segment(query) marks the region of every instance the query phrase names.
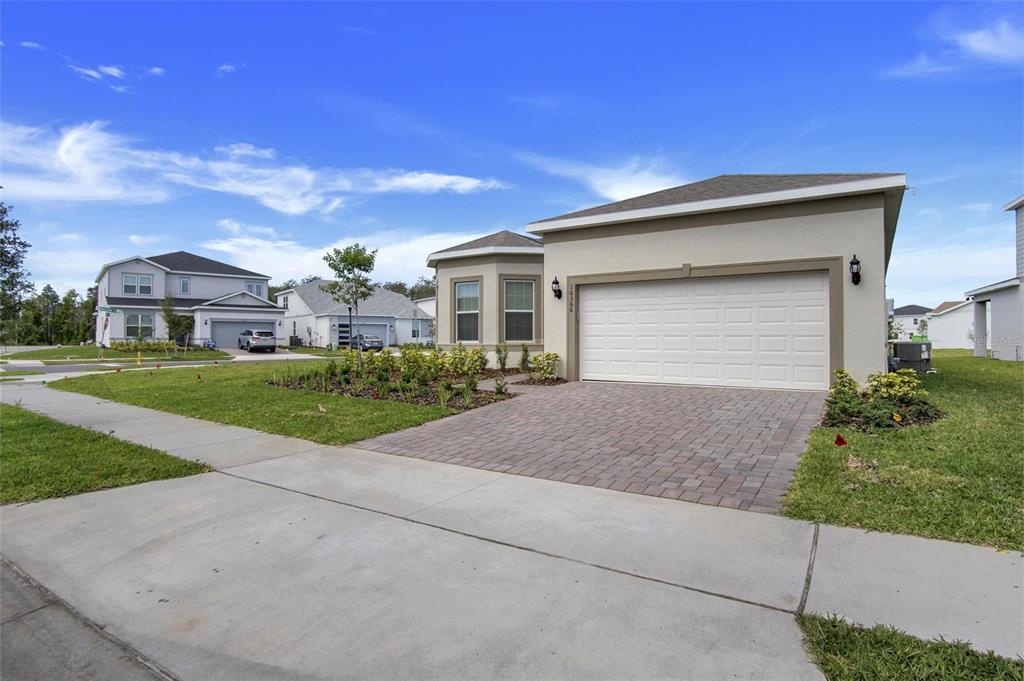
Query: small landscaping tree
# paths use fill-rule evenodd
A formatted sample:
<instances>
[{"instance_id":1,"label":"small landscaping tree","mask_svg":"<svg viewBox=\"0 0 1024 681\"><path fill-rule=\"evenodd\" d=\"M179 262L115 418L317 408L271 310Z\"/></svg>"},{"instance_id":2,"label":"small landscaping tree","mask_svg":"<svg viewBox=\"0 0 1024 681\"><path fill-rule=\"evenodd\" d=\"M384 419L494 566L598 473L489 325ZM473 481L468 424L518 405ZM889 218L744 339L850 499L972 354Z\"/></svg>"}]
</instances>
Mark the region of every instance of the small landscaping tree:
<instances>
[{"instance_id":1,"label":"small landscaping tree","mask_svg":"<svg viewBox=\"0 0 1024 681\"><path fill-rule=\"evenodd\" d=\"M174 301L170 294L167 294L161 302L161 315L167 330L168 339L173 342L180 336L184 336L185 339L184 344L186 348L189 344L189 335L193 332L194 318L190 316L177 314L174 310Z\"/></svg>"},{"instance_id":2,"label":"small landscaping tree","mask_svg":"<svg viewBox=\"0 0 1024 681\"><path fill-rule=\"evenodd\" d=\"M352 306L355 312L356 338L360 335L359 312L359 303L370 297L374 289L373 284L369 276L374 269L377 249L370 251L356 243L342 249L334 248L323 256L324 261L334 273L335 281L324 282L320 286L321 290L329 294L335 302ZM357 341L359 369L363 367L363 357L360 345Z\"/></svg>"}]
</instances>

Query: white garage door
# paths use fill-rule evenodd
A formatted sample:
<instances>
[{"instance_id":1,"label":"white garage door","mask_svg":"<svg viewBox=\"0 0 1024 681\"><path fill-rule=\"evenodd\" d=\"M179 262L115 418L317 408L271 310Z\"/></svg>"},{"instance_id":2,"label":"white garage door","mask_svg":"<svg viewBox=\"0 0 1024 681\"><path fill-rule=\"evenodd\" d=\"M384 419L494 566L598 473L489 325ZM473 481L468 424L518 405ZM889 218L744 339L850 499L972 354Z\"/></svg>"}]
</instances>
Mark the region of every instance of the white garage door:
<instances>
[{"instance_id":1,"label":"white garage door","mask_svg":"<svg viewBox=\"0 0 1024 681\"><path fill-rule=\"evenodd\" d=\"M825 272L690 279L582 286L580 290L580 374L582 379L711 385L817 389L827 388L829 379L828 284Z\"/></svg>"}]
</instances>

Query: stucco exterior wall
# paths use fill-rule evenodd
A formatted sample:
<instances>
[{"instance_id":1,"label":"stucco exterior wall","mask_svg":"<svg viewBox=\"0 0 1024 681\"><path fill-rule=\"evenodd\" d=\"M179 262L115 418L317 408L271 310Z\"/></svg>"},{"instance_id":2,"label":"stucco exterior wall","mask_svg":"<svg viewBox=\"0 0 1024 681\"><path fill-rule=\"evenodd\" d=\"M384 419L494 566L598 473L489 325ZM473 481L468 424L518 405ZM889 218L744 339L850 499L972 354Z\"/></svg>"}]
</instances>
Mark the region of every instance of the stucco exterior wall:
<instances>
[{"instance_id":1,"label":"stucco exterior wall","mask_svg":"<svg viewBox=\"0 0 1024 681\"><path fill-rule=\"evenodd\" d=\"M453 280L478 278L481 283L481 331L479 343L465 343L465 345L487 345L489 352L499 343L500 287L501 276L518 275L539 277L540 297L542 301L542 310L535 310L537 328L539 336L531 346L531 350L541 350L546 332L546 323L549 318L543 315L551 296L544 278L545 266L540 255L515 258L509 257L467 258L439 262L436 268L438 281L436 327L436 342L443 347L451 345L456 341L453 337L453 319L454 313ZM518 348L521 343L509 342L510 349Z\"/></svg>"},{"instance_id":2,"label":"stucco exterior wall","mask_svg":"<svg viewBox=\"0 0 1024 681\"><path fill-rule=\"evenodd\" d=\"M257 281L263 283L262 298L267 299L269 280L261 278L230 277L198 274L191 275L174 273L169 273L167 277L167 286L172 295L176 297L187 297L205 300L210 300L244 290L247 281ZM188 295L180 293L180 280L183 276L191 279L191 291Z\"/></svg>"},{"instance_id":3,"label":"stucco exterior wall","mask_svg":"<svg viewBox=\"0 0 1024 681\"><path fill-rule=\"evenodd\" d=\"M886 341L884 199L878 194L795 204L550 233L544 235L544 282L557 278L564 283L568 277L679 268L688 263L693 267L743 264L804 259L840 258L843 264L842 289L842 365L859 380L886 367ZM558 353L564 359L560 370L565 374L568 351L568 294L558 301L547 291L544 298L544 349ZM855 253L862 263L862 282L854 287L844 267ZM439 268L439 282L457 274L468 274L464 268ZM450 286L439 285L439 320L451 304L442 304L440 293Z\"/></svg>"},{"instance_id":4,"label":"stucco exterior wall","mask_svg":"<svg viewBox=\"0 0 1024 681\"><path fill-rule=\"evenodd\" d=\"M897 340L912 340L912 336L920 333L920 322L926 319L925 313L918 315L894 315L893 320L894 324L902 328L902 332ZM917 319L917 323L913 322Z\"/></svg>"},{"instance_id":5,"label":"stucco exterior wall","mask_svg":"<svg viewBox=\"0 0 1024 681\"><path fill-rule=\"evenodd\" d=\"M974 344L971 336L974 322L973 305L967 304L954 310L940 315L928 317L928 338L934 349L963 348L973 348Z\"/></svg>"}]
</instances>

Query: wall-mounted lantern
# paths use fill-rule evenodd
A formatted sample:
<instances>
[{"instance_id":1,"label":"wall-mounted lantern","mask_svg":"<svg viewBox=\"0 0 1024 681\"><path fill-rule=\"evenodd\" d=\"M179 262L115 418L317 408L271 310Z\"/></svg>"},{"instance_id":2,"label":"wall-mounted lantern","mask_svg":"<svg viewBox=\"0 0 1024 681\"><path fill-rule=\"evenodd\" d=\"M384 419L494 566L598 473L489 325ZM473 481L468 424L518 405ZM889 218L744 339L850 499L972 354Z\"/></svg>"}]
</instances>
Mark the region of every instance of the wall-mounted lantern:
<instances>
[{"instance_id":1,"label":"wall-mounted lantern","mask_svg":"<svg viewBox=\"0 0 1024 681\"><path fill-rule=\"evenodd\" d=\"M553 294L556 299L562 299L562 291L557 277L555 277L551 283L551 287Z\"/></svg>"},{"instance_id":2,"label":"wall-mounted lantern","mask_svg":"<svg viewBox=\"0 0 1024 681\"><path fill-rule=\"evenodd\" d=\"M851 274L851 280L854 285L858 285L861 280L861 263L855 254L849 263L849 270Z\"/></svg>"}]
</instances>

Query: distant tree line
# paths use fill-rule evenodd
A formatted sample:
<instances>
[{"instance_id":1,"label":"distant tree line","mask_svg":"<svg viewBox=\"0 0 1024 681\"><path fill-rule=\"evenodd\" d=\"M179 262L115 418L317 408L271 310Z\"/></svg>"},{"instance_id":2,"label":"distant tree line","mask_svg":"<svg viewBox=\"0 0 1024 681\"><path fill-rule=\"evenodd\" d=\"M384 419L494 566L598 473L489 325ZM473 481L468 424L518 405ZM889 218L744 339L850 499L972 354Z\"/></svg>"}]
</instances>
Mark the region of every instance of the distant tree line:
<instances>
[{"instance_id":1,"label":"distant tree line","mask_svg":"<svg viewBox=\"0 0 1024 681\"><path fill-rule=\"evenodd\" d=\"M408 297L414 300L436 295L436 277L421 276L411 285L401 281L376 282L374 285ZM315 275L309 275L298 281L290 279L269 287L269 293L272 300L279 292L322 278Z\"/></svg>"}]
</instances>

